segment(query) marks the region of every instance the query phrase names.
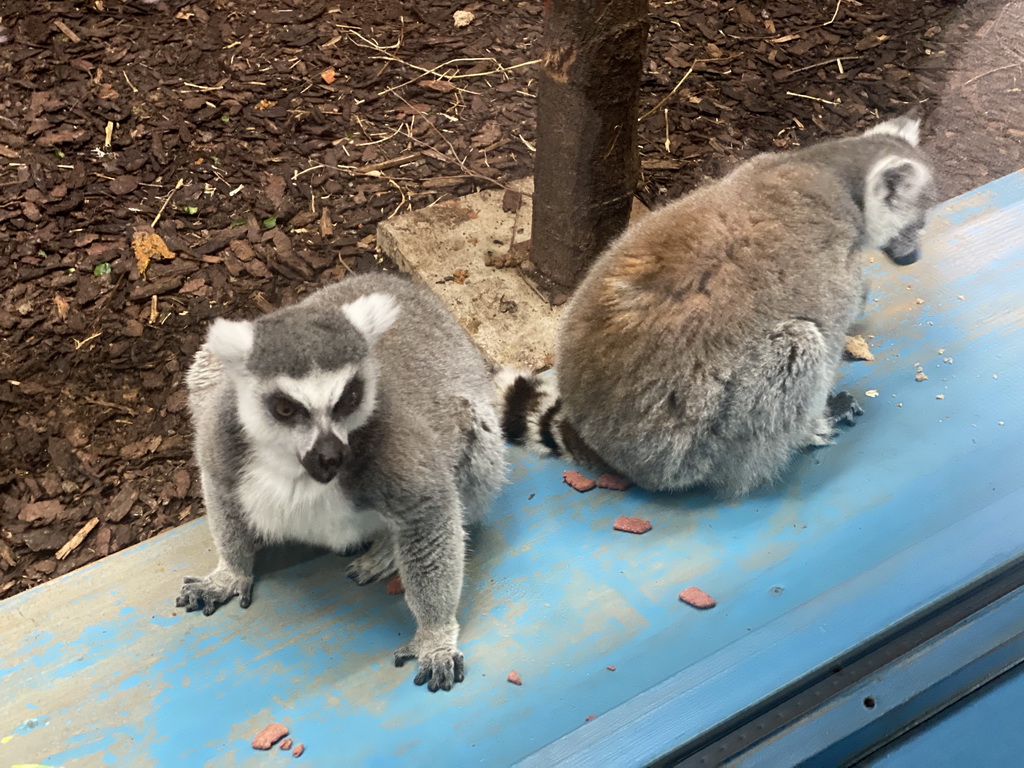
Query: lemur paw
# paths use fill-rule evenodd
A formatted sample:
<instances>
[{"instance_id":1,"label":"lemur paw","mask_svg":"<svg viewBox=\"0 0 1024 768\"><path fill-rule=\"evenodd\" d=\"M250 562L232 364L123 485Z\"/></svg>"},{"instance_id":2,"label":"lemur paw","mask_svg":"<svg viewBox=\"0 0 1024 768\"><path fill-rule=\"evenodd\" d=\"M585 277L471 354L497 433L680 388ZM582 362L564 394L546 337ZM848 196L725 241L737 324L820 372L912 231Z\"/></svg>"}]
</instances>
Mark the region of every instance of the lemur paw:
<instances>
[{"instance_id":1,"label":"lemur paw","mask_svg":"<svg viewBox=\"0 0 1024 768\"><path fill-rule=\"evenodd\" d=\"M207 616L212 615L219 605L225 604L234 596L239 596L239 605L243 608L248 608L252 601L253 578L218 569L205 577L185 577L181 591L175 602L177 607L184 607L189 612L200 610Z\"/></svg>"},{"instance_id":2,"label":"lemur paw","mask_svg":"<svg viewBox=\"0 0 1024 768\"><path fill-rule=\"evenodd\" d=\"M395 666L402 667L407 661L418 659L419 668L413 683L420 686L426 683L429 691L435 692L439 689L449 691L454 685L463 681L465 677L464 655L453 645L447 645L417 654L414 649L414 643L408 643L395 651Z\"/></svg>"},{"instance_id":3,"label":"lemur paw","mask_svg":"<svg viewBox=\"0 0 1024 768\"><path fill-rule=\"evenodd\" d=\"M808 436L807 447L821 447L831 445L835 430L833 424L830 419L824 418L819 418L814 421L810 435Z\"/></svg>"},{"instance_id":4,"label":"lemur paw","mask_svg":"<svg viewBox=\"0 0 1024 768\"><path fill-rule=\"evenodd\" d=\"M856 417L863 415L864 411L849 392L842 391L829 395L826 406L826 416L833 424L844 423L854 426Z\"/></svg>"},{"instance_id":5,"label":"lemur paw","mask_svg":"<svg viewBox=\"0 0 1024 768\"><path fill-rule=\"evenodd\" d=\"M368 551L353 560L347 568L347 575L359 585L364 586L372 582L388 579L398 572L394 557L394 552L389 539L375 540Z\"/></svg>"}]
</instances>

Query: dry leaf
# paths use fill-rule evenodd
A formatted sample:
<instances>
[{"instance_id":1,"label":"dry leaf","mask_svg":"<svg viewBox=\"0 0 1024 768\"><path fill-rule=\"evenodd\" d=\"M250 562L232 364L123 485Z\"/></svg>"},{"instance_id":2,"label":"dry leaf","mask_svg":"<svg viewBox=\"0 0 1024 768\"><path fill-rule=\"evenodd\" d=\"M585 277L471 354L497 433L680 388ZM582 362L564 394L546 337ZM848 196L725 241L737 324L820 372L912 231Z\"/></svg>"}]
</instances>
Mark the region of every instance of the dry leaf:
<instances>
[{"instance_id":1,"label":"dry leaf","mask_svg":"<svg viewBox=\"0 0 1024 768\"><path fill-rule=\"evenodd\" d=\"M69 302L58 294L54 296L54 303L56 307L59 319L62 321L66 320L69 310Z\"/></svg>"},{"instance_id":2,"label":"dry leaf","mask_svg":"<svg viewBox=\"0 0 1024 768\"><path fill-rule=\"evenodd\" d=\"M451 82L442 80L423 80L419 82L421 86L430 90L442 93L447 93L455 90L455 86Z\"/></svg>"},{"instance_id":3,"label":"dry leaf","mask_svg":"<svg viewBox=\"0 0 1024 768\"><path fill-rule=\"evenodd\" d=\"M176 256L167 246L163 239L156 232L136 232L132 241L132 246L139 270L140 275L145 278L148 265L153 258L162 259L172 259Z\"/></svg>"},{"instance_id":4,"label":"dry leaf","mask_svg":"<svg viewBox=\"0 0 1024 768\"><path fill-rule=\"evenodd\" d=\"M101 83L99 86L99 90L97 94L98 98L105 100L111 100L119 98L120 94L113 86L107 83Z\"/></svg>"},{"instance_id":5,"label":"dry leaf","mask_svg":"<svg viewBox=\"0 0 1024 768\"><path fill-rule=\"evenodd\" d=\"M321 211L321 215L319 221L319 229L321 236L326 237L333 235L334 231L334 225L327 209L323 208Z\"/></svg>"},{"instance_id":6,"label":"dry leaf","mask_svg":"<svg viewBox=\"0 0 1024 768\"><path fill-rule=\"evenodd\" d=\"M469 277L469 271L465 269L457 269L453 271L454 282L460 285L465 284L466 279Z\"/></svg>"},{"instance_id":7,"label":"dry leaf","mask_svg":"<svg viewBox=\"0 0 1024 768\"><path fill-rule=\"evenodd\" d=\"M334 82L336 78L336 70L332 67L327 69L321 73L321 77L325 83L330 84Z\"/></svg>"},{"instance_id":8,"label":"dry leaf","mask_svg":"<svg viewBox=\"0 0 1024 768\"><path fill-rule=\"evenodd\" d=\"M455 28L460 28L468 26L475 18L475 14L473 12L464 10L455 11L453 15L453 20Z\"/></svg>"}]
</instances>

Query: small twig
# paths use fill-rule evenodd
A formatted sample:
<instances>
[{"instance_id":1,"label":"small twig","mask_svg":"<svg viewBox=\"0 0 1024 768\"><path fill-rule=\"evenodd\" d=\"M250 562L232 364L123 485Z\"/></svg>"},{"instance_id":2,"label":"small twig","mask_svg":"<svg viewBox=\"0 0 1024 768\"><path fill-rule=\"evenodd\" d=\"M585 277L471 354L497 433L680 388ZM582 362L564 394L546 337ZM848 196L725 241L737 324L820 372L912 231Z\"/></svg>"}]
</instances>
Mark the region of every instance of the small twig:
<instances>
[{"instance_id":1,"label":"small twig","mask_svg":"<svg viewBox=\"0 0 1024 768\"><path fill-rule=\"evenodd\" d=\"M404 125L404 121L393 133L378 139L358 144L355 146L370 146L388 141L401 132ZM356 121L360 128L368 138L370 138L370 134L364 127L361 119L357 116L355 116Z\"/></svg>"},{"instance_id":2,"label":"small twig","mask_svg":"<svg viewBox=\"0 0 1024 768\"><path fill-rule=\"evenodd\" d=\"M844 0L837 0L837 4L832 18L827 22L809 25L795 29L793 32L782 36L790 39L794 39L794 37L808 31L831 25L837 18L839 8ZM764 40L769 42L779 37L778 32L762 36L747 36L733 35L723 32L719 32L723 35L732 39L747 41L759 41Z\"/></svg>"},{"instance_id":3,"label":"small twig","mask_svg":"<svg viewBox=\"0 0 1024 768\"><path fill-rule=\"evenodd\" d=\"M842 61L849 61L866 58L864 56L845 56L843 57L833 58L795 69L789 71L788 74L790 75L829 65L833 63L840 62L840 68Z\"/></svg>"},{"instance_id":4,"label":"small twig","mask_svg":"<svg viewBox=\"0 0 1024 768\"><path fill-rule=\"evenodd\" d=\"M519 271L524 283L540 298L542 302L550 307L551 303L552 297L544 294L538 286L520 269Z\"/></svg>"},{"instance_id":5,"label":"small twig","mask_svg":"<svg viewBox=\"0 0 1024 768\"><path fill-rule=\"evenodd\" d=\"M167 196L153 221L150 226L155 227L174 194L179 189L184 185L184 178L179 178L179 179L176 185Z\"/></svg>"},{"instance_id":6,"label":"small twig","mask_svg":"<svg viewBox=\"0 0 1024 768\"><path fill-rule=\"evenodd\" d=\"M660 101L652 108L639 117L637 121L642 121L662 108L676 93L693 71L695 65L708 60L695 60L693 63L671 91Z\"/></svg>"},{"instance_id":7,"label":"small twig","mask_svg":"<svg viewBox=\"0 0 1024 768\"><path fill-rule=\"evenodd\" d=\"M346 262L345 258L339 255L338 260L341 264L350 274L354 275L356 274L352 267Z\"/></svg>"},{"instance_id":8,"label":"small twig","mask_svg":"<svg viewBox=\"0 0 1024 768\"><path fill-rule=\"evenodd\" d=\"M836 19L843 0L837 0L836 8L832 17L829 21L824 23L822 26L827 26L832 24Z\"/></svg>"},{"instance_id":9,"label":"small twig","mask_svg":"<svg viewBox=\"0 0 1024 768\"><path fill-rule=\"evenodd\" d=\"M404 31L404 17L400 17L401 26L398 39L396 43L390 46L383 46L375 40L371 40L363 35L355 28L350 27L346 28L350 36L354 36L364 41L368 45L362 46L355 42L358 47L368 47L380 51L395 50L399 49L403 41Z\"/></svg>"},{"instance_id":10,"label":"small twig","mask_svg":"<svg viewBox=\"0 0 1024 768\"><path fill-rule=\"evenodd\" d=\"M385 177L388 182L397 189L401 197L401 199L398 205L393 212L385 218L389 219L393 218L402 209L402 205L406 203L408 199L404 191L397 182L389 177Z\"/></svg>"},{"instance_id":11,"label":"small twig","mask_svg":"<svg viewBox=\"0 0 1024 768\"><path fill-rule=\"evenodd\" d=\"M787 91L785 95L802 98L810 100L835 106L838 106L839 102L837 101L832 101L804 94Z\"/></svg>"},{"instance_id":12,"label":"small twig","mask_svg":"<svg viewBox=\"0 0 1024 768\"><path fill-rule=\"evenodd\" d=\"M356 170L353 166L336 166L324 164L318 164L299 171L295 171L292 177L292 181L307 173L324 169L344 171L352 173Z\"/></svg>"},{"instance_id":13,"label":"small twig","mask_svg":"<svg viewBox=\"0 0 1024 768\"><path fill-rule=\"evenodd\" d=\"M182 83L183 86L196 89L203 91L213 91L222 90L226 80L215 86L206 86L185 82ZM250 85L254 84L250 82Z\"/></svg>"},{"instance_id":14,"label":"small twig","mask_svg":"<svg viewBox=\"0 0 1024 768\"><path fill-rule=\"evenodd\" d=\"M416 82L421 79L430 75L436 75L439 79L448 81L452 80L486 76L494 74L504 74L511 70L541 63L540 59L532 60L518 64L505 66L492 57L462 57L448 60L432 68L425 68L410 63L393 56L385 51L380 52L390 60L419 71L419 74L403 82L380 91L377 95L384 95ZM498 69L477 73L444 74L440 71L455 64L470 63L481 61L489 61L494 62Z\"/></svg>"},{"instance_id":15,"label":"small twig","mask_svg":"<svg viewBox=\"0 0 1024 768\"><path fill-rule=\"evenodd\" d=\"M80 341L73 339L72 340L75 346L76 351L81 349L87 344L91 341L99 337L102 332L97 332L93 334Z\"/></svg>"},{"instance_id":16,"label":"small twig","mask_svg":"<svg viewBox=\"0 0 1024 768\"><path fill-rule=\"evenodd\" d=\"M90 404L117 410L123 411L134 417L137 416L137 412L130 407L115 403L100 400L86 397L82 397L82 401ZM62 393L70 397L75 397L69 390L63 390Z\"/></svg>"},{"instance_id":17,"label":"small twig","mask_svg":"<svg viewBox=\"0 0 1024 768\"><path fill-rule=\"evenodd\" d=\"M436 159L452 163L458 166L466 176L486 181L507 190L514 191L511 187L488 176L475 172L466 165L464 161L458 159L458 154L453 144L436 126L432 121L424 116L420 116L427 124L447 145L452 153L451 157L439 151L428 143L414 136L410 132L406 134L408 139L426 149L428 155ZM400 95L396 93L396 97L412 109L411 105Z\"/></svg>"},{"instance_id":18,"label":"small twig","mask_svg":"<svg viewBox=\"0 0 1024 768\"><path fill-rule=\"evenodd\" d=\"M447 79L460 79L476 77L481 77L493 74L503 74L508 71L519 68L533 65L541 63L543 59L536 59L514 65L504 66L499 63L499 69L477 73L469 73L452 75Z\"/></svg>"},{"instance_id":19,"label":"small twig","mask_svg":"<svg viewBox=\"0 0 1024 768\"><path fill-rule=\"evenodd\" d=\"M412 162L422 157L422 152L416 151L411 153L406 154L380 162L361 166L355 169L356 173L366 174L385 170Z\"/></svg>"},{"instance_id":20,"label":"small twig","mask_svg":"<svg viewBox=\"0 0 1024 768\"><path fill-rule=\"evenodd\" d=\"M1019 61L1017 62L998 67L980 74L964 82L961 87L963 87L972 83L979 79L991 74L1011 68L1024 66L1024 61Z\"/></svg>"},{"instance_id":21,"label":"small twig","mask_svg":"<svg viewBox=\"0 0 1024 768\"><path fill-rule=\"evenodd\" d=\"M69 39L71 43L76 44L81 42L81 38L69 27L61 20L55 20L54 25Z\"/></svg>"},{"instance_id":22,"label":"small twig","mask_svg":"<svg viewBox=\"0 0 1024 768\"><path fill-rule=\"evenodd\" d=\"M67 542L56 552L55 556L57 560L63 560L73 551L79 546L88 535L99 523L99 518L95 517L90 520Z\"/></svg>"}]
</instances>

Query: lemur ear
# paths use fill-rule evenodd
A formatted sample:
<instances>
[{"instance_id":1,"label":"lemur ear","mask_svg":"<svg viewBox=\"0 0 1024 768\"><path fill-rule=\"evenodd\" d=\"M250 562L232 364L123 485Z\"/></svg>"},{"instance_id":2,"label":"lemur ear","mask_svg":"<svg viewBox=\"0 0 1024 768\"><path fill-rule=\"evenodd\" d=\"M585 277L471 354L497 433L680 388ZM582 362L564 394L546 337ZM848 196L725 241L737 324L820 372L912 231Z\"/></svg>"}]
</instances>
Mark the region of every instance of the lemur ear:
<instances>
[{"instance_id":1,"label":"lemur ear","mask_svg":"<svg viewBox=\"0 0 1024 768\"><path fill-rule=\"evenodd\" d=\"M922 190L929 183L930 173L927 167L914 159L889 156L877 162L868 173L867 182L867 198L885 207L897 209L916 203Z\"/></svg>"},{"instance_id":2,"label":"lemur ear","mask_svg":"<svg viewBox=\"0 0 1024 768\"><path fill-rule=\"evenodd\" d=\"M400 314L400 308L393 296L382 293L373 293L361 297L350 303L343 306L342 310L352 325L364 334L371 345L375 343L378 338L391 327Z\"/></svg>"},{"instance_id":3,"label":"lemur ear","mask_svg":"<svg viewBox=\"0 0 1024 768\"><path fill-rule=\"evenodd\" d=\"M207 336L206 345L210 352L226 366L231 367L241 367L246 361L253 345L254 336L253 325L250 321L233 321L220 318L213 322Z\"/></svg>"},{"instance_id":4,"label":"lemur ear","mask_svg":"<svg viewBox=\"0 0 1024 768\"><path fill-rule=\"evenodd\" d=\"M918 115L919 110L913 110L904 115L880 123L865 131L864 136L883 134L893 136L904 140L912 146L919 145L921 119Z\"/></svg>"}]
</instances>

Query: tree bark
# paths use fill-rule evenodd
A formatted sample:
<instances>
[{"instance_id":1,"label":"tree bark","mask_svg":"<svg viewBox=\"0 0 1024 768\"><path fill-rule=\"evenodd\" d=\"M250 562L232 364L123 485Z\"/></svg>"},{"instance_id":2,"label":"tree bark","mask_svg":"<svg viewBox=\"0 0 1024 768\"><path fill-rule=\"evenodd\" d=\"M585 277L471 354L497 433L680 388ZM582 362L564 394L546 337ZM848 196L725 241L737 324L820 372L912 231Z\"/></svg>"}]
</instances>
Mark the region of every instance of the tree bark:
<instances>
[{"instance_id":1,"label":"tree bark","mask_svg":"<svg viewBox=\"0 0 1024 768\"><path fill-rule=\"evenodd\" d=\"M638 130L639 88L648 34L647 0L548 0L545 26L543 62L538 92L538 126L534 181L532 261L540 274L558 288L569 292L577 285L601 250L626 227L639 175Z\"/></svg>"}]
</instances>

